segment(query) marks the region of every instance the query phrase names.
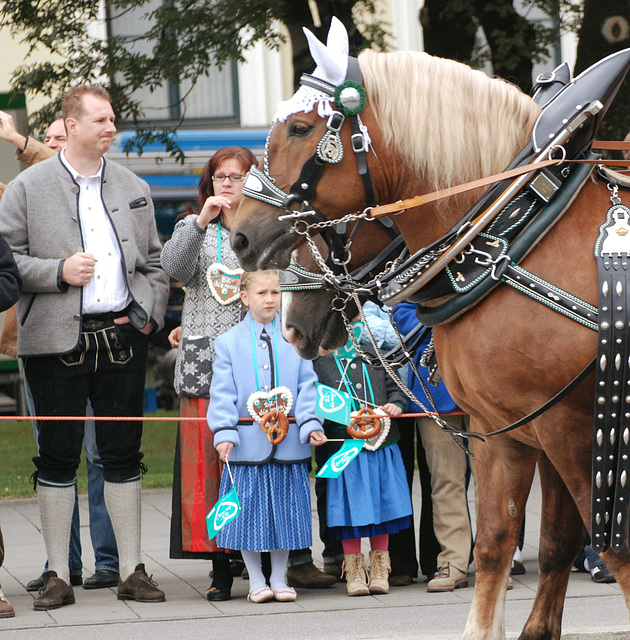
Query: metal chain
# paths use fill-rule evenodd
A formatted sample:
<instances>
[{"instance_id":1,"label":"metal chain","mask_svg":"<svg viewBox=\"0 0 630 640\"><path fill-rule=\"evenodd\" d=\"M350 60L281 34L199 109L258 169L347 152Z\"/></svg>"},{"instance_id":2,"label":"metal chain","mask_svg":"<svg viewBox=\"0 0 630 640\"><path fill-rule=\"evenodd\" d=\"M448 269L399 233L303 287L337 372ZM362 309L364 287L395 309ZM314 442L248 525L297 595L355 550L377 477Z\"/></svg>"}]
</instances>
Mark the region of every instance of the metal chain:
<instances>
[{"instance_id":1,"label":"metal chain","mask_svg":"<svg viewBox=\"0 0 630 640\"><path fill-rule=\"evenodd\" d=\"M474 457L472 453L468 449L458 438L466 439L466 434L456 429L445 421L436 411L429 410L415 395L402 380L398 374L391 365L385 358L374 337L371 331L358 296L354 291L348 296L352 298L359 311L360 316L366 328L370 341L383 368L392 378L403 393L416 404L430 417L434 420L439 427L449 434L455 443L469 456ZM358 355L371 365L374 361L373 357L362 349L351 327L350 322L345 311L345 304L343 309L339 311L349 336Z\"/></svg>"},{"instance_id":2,"label":"metal chain","mask_svg":"<svg viewBox=\"0 0 630 640\"><path fill-rule=\"evenodd\" d=\"M430 340L424 352L420 361L421 366L428 367L430 359L435 351L433 338L432 334Z\"/></svg>"},{"instance_id":3,"label":"metal chain","mask_svg":"<svg viewBox=\"0 0 630 640\"><path fill-rule=\"evenodd\" d=\"M435 249L418 258L416 262L395 277L396 282L401 283L416 277L417 274L423 271L438 260L453 244L450 242L446 242L441 244Z\"/></svg>"},{"instance_id":4,"label":"metal chain","mask_svg":"<svg viewBox=\"0 0 630 640\"><path fill-rule=\"evenodd\" d=\"M318 266L322 271L323 277L333 285L338 290L343 288L344 284L339 277L330 269L310 234L310 228L316 228L320 224L324 227L331 226L325 223L317 223L312 225L305 223L305 227L301 230L294 224L294 229L296 233L304 237L313 258ZM344 267L345 274L347 278L347 284L353 284L355 290L367 290L373 285L378 284L382 277L391 271L399 257L395 261L391 261L385 264L383 270L378 273L371 279L365 282L355 283L348 269L347 264L349 260L344 263L337 263ZM350 243L345 248L349 256L350 254ZM344 291L344 295L347 295Z\"/></svg>"},{"instance_id":5,"label":"metal chain","mask_svg":"<svg viewBox=\"0 0 630 640\"><path fill-rule=\"evenodd\" d=\"M370 208L366 208L363 212L355 212L336 219L310 223L303 219L316 213L315 209L307 209L288 213L278 218L281 219L295 219L293 230L299 234L307 233L312 229L318 230L332 227L340 224L344 224L362 219L373 223L375 219L370 217L368 212ZM297 226L301 222L304 226L302 230L298 229Z\"/></svg>"}]
</instances>

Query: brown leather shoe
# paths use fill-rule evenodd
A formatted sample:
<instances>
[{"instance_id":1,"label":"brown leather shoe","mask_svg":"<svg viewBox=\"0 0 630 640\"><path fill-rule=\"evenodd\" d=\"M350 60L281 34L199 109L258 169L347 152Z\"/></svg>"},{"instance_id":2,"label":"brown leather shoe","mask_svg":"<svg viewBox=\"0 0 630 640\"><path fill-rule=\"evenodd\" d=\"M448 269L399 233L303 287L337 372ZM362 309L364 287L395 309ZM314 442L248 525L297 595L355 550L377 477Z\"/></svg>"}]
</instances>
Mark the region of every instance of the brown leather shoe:
<instances>
[{"instance_id":1,"label":"brown leather shoe","mask_svg":"<svg viewBox=\"0 0 630 640\"><path fill-rule=\"evenodd\" d=\"M11 605L2 592L0 588L0 618L7 618L14 617L15 613L13 605Z\"/></svg>"},{"instance_id":2,"label":"brown leather shoe","mask_svg":"<svg viewBox=\"0 0 630 640\"><path fill-rule=\"evenodd\" d=\"M389 585L393 587L407 586L411 585L413 581L413 577L410 575L403 574L399 575L390 575L389 580Z\"/></svg>"},{"instance_id":3,"label":"brown leather shoe","mask_svg":"<svg viewBox=\"0 0 630 640\"><path fill-rule=\"evenodd\" d=\"M337 581L335 577L324 572L315 566L313 562L309 562L304 564L296 565L288 567L287 572L287 582L288 586L296 588L318 589L331 587Z\"/></svg>"},{"instance_id":4,"label":"brown leather shoe","mask_svg":"<svg viewBox=\"0 0 630 640\"><path fill-rule=\"evenodd\" d=\"M157 583L148 576L145 570L145 565L142 563L136 566L135 570L125 581L119 580L117 598L120 600L134 600L140 602L165 602L165 593L157 588Z\"/></svg>"},{"instance_id":5,"label":"brown leather shoe","mask_svg":"<svg viewBox=\"0 0 630 640\"><path fill-rule=\"evenodd\" d=\"M343 565L343 560L338 562L324 562L323 572L327 574L334 576L338 583L342 581ZM343 582L345 582L345 578L343 578Z\"/></svg>"},{"instance_id":6,"label":"brown leather shoe","mask_svg":"<svg viewBox=\"0 0 630 640\"><path fill-rule=\"evenodd\" d=\"M39 596L34 602L33 607L35 611L42 611L59 608L63 606L75 603L74 591L71 585L60 579L54 571L47 571L42 574L44 579L44 588L40 591Z\"/></svg>"}]
</instances>

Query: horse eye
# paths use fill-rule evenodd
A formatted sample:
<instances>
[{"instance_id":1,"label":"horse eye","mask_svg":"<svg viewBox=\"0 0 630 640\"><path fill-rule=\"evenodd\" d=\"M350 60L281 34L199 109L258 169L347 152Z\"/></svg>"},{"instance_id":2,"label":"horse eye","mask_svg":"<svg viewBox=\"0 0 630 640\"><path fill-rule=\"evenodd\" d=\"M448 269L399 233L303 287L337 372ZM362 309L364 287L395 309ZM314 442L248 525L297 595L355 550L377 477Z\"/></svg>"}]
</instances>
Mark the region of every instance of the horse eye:
<instances>
[{"instance_id":1,"label":"horse eye","mask_svg":"<svg viewBox=\"0 0 630 640\"><path fill-rule=\"evenodd\" d=\"M290 136L303 136L309 133L312 127L308 125L300 123L293 123L290 128Z\"/></svg>"}]
</instances>

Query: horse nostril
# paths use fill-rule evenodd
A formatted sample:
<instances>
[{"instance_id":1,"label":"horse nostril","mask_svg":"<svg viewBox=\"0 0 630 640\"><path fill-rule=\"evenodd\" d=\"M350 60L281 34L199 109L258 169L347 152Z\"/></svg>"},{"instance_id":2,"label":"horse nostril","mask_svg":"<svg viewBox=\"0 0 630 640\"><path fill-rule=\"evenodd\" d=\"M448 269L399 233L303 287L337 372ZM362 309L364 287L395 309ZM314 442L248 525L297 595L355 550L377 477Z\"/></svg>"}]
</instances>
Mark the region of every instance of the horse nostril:
<instances>
[{"instance_id":1,"label":"horse nostril","mask_svg":"<svg viewBox=\"0 0 630 640\"><path fill-rule=\"evenodd\" d=\"M232 236L231 240L231 244L234 251L238 253L240 251L246 250L249 246L249 242L247 238L244 234L238 232Z\"/></svg>"}]
</instances>

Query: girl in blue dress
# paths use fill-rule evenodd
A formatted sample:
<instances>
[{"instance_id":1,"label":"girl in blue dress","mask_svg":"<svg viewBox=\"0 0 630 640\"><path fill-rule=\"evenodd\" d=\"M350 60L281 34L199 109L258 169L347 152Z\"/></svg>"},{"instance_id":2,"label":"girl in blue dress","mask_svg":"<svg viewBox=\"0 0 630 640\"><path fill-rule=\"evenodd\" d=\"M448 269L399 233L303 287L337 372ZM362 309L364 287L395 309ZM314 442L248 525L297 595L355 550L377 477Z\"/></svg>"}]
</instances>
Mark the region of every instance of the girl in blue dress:
<instances>
[{"instance_id":1,"label":"girl in blue dress","mask_svg":"<svg viewBox=\"0 0 630 640\"><path fill-rule=\"evenodd\" d=\"M258 271L241 276L241 301L250 309L243 321L215 340L215 358L207 421L214 434L214 444L221 459L229 463L242 511L217 534L217 543L222 547L241 551L249 576L249 600L258 603L273 599L280 601L296 601L296 591L286 584L286 572L289 550L311 547L312 533L308 462L311 457L310 444L319 445L326 441L320 418L315 416L316 378L311 361L302 360L282 337L279 314L280 294L277 271ZM261 566L262 551L270 551L271 575L267 585ZM233 488L230 474L224 473L221 480L220 499ZM295 417L295 422L288 422L288 416ZM254 420L243 420L249 414Z\"/></svg>"},{"instance_id":2,"label":"girl in blue dress","mask_svg":"<svg viewBox=\"0 0 630 640\"><path fill-rule=\"evenodd\" d=\"M314 366L319 382L349 393L355 413L369 408L381 415L381 432L366 440L365 448L344 470L339 477L326 479L326 514L329 537L342 540L347 592L349 596L389 593L389 535L411 526L412 506L402 457L397 442L399 435L394 418L402 414L407 405L406 397L393 380L384 370L371 367L356 355L351 341L343 350L316 359ZM341 447L337 440L351 438L345 426L326 420L324 426L327 438L333 441L315 452L318 467ZM361 548L361 538L370 538L369 572ZM375 353L368 347L363 347L367 352ZM318 500L323 493L318 489Z\"/></svg>"}]
</instances>

